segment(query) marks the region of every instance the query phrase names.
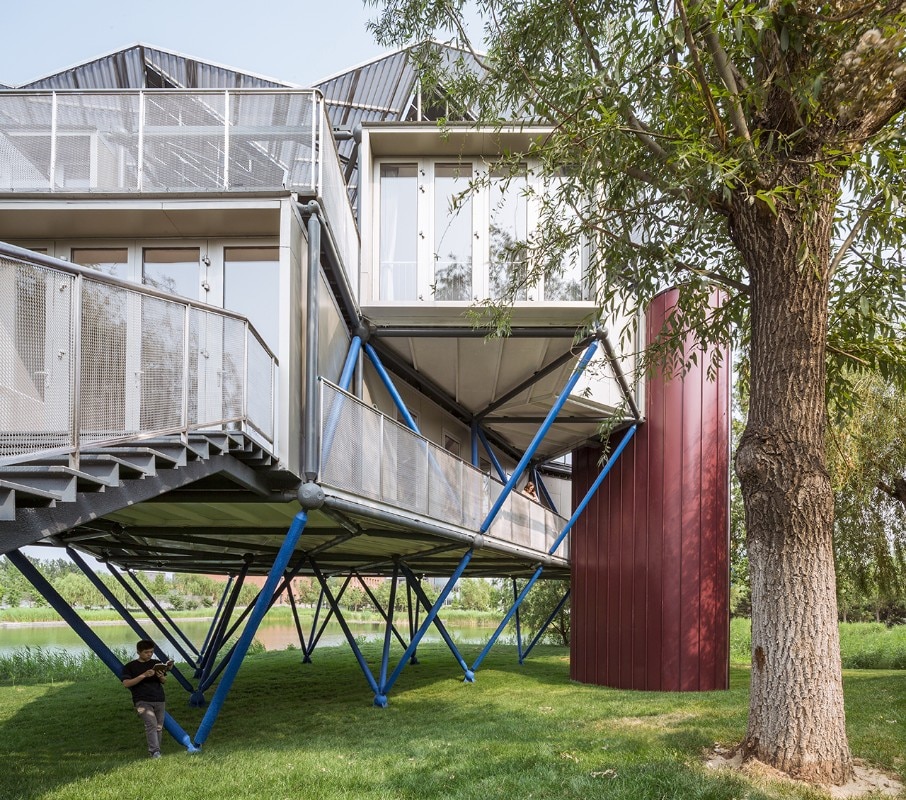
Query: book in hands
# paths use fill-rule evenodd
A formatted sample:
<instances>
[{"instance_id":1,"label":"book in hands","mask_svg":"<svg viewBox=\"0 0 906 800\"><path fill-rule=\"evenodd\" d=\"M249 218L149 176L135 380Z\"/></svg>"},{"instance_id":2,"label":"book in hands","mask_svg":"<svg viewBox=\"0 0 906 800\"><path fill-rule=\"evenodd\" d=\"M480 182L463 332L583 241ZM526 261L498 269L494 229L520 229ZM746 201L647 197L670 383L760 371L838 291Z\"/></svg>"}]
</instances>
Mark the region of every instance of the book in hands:
<instances>
[{"instance_id":1,"label":"book in hands","mask_svg":"<svg viewBox=\"0 0 906 800\"><path fill-rule=\"evenodd\" d=\"M156 663L153 667L154 671L157 676L162 676L167 674L173 666L174 663L171 659L166 662L160 662Z\"/></svg>"}]
</instances>

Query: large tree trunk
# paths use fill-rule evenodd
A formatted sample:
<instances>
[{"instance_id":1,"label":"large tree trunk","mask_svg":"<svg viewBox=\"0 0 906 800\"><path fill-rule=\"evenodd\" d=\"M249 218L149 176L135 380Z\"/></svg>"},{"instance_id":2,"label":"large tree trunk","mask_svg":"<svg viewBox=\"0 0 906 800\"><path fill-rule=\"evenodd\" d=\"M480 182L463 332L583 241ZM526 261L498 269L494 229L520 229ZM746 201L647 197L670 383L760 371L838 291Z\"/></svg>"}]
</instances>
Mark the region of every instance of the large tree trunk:
<instances>
[{"instance_id":1,"label":"large tree trunk","mask_svg":"<svg viewBox=\"0 0 906 800\"><path fill-rule=\"evenodd\" d=\"M752 599L752 668L749 723L742 751L802 780L841 784L852 777L852 761L846 738L832 547L833 497L824 459L825 405L825 355L828 314L828 268L832 217L838 182L828 180L811 198L819 198L810 209L780 207L775 215L761 203L738 203L731 234L747 262L752 292L751 390L748 423L735 459L745 504ZM785 176L787 186L797 181Z\"/></svg>"}]
</instances>

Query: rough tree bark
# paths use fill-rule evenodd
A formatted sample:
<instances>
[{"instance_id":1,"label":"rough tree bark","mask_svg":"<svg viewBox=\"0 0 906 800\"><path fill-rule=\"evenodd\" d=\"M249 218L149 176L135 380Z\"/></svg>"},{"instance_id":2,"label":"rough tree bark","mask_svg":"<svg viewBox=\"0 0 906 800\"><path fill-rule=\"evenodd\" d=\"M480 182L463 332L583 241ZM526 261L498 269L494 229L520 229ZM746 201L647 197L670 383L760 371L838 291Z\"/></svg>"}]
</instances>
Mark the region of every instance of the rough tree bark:
<instances>
[{"instance_id":1,"label":"rough tree bark","mask_svg":"<svg viewBox=\"0 0 906 800\"><path fill-rule=\"evenodd\" d=\"M833 498L824 456L825 407L825 354L828 314L830 232L840 181L824 178L810 194L812 207L779 207L776 214L761 203L740 202L731 221L731 233L750 270L752 295L751 389L748 423L737 452L736 467L745 501L752 598L752 669L749 723L742 749L745 757L755 757L806 781L840 784L852 777L853 765L846 739L832 546ZM785 185L796 185L803 176L783 175ZM803 259L802 242L809 248Z\"/></svg>"}]
</instances>

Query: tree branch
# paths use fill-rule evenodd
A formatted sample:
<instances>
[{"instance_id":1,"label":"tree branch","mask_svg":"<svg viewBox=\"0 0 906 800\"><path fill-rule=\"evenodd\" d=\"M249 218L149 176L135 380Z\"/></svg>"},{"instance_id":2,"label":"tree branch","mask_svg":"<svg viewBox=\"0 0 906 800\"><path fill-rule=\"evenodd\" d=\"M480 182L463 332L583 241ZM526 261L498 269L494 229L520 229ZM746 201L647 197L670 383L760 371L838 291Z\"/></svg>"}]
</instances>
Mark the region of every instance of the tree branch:
<instances>
[{"instance_id":1,"label":"tree branch","mask_svg":"<svg viewBox=\"0 0 906 800\"><path fill-rule=\"evenodd\" d=\"M872 213L883 199L883 193L878 193L869 204L860 214L856 222L835 255L829 267L829 276L833 277L843 258L855 241L858 235Z\"/></svg>"},{"instance_id":2,"label":"tree branch","mask_svg":"<svg viewBox=\"0 0 906 800\"><path fill-rule=\"evenodd\" d=\"M730 93L730 116L736 133L746 141L745 152L754 159L755 153L750 133L741 102L738 85L735 76L737 72L730 62L726 52L720 43L719 38L709 23L705 31L705 40L711 53L716 70Z\"/></svg>"},{"instance_id":3,"label":"tree branch","mask_svg":"<svg viewBox=\"0 0 906 800\"><path fill-rule=\"evenodd\" d=\"M700 60L697 46L689 24L685 6L683 0L675 0L675 6L682 22L686 44L693 62L697 79L700 87L705 105L711 118L722 147L726 149L727 141L726 130L721 120Z\"/></svg>"}]
</instances>

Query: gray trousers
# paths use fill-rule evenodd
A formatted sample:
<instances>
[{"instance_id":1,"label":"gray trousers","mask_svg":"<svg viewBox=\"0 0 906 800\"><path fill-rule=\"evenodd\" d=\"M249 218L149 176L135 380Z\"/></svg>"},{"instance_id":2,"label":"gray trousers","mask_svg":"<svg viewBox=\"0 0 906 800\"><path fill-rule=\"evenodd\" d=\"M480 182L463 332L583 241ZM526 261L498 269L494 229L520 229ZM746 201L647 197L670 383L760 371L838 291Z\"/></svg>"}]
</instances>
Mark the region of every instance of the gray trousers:
<instances>
[{"instance_id":1,"label":"gray trousers","mask_svg":"<svg viewBox=\"0 0 906 800\"><path fill-rule=\"evenodd\" d=\"M153 757L156 754L160 754L161 740L161 733L164 725L165 709L165 702L158 702L140 701L135 704L136 711L144 723L149 755Z\"/></svg>"}]
</instances>

